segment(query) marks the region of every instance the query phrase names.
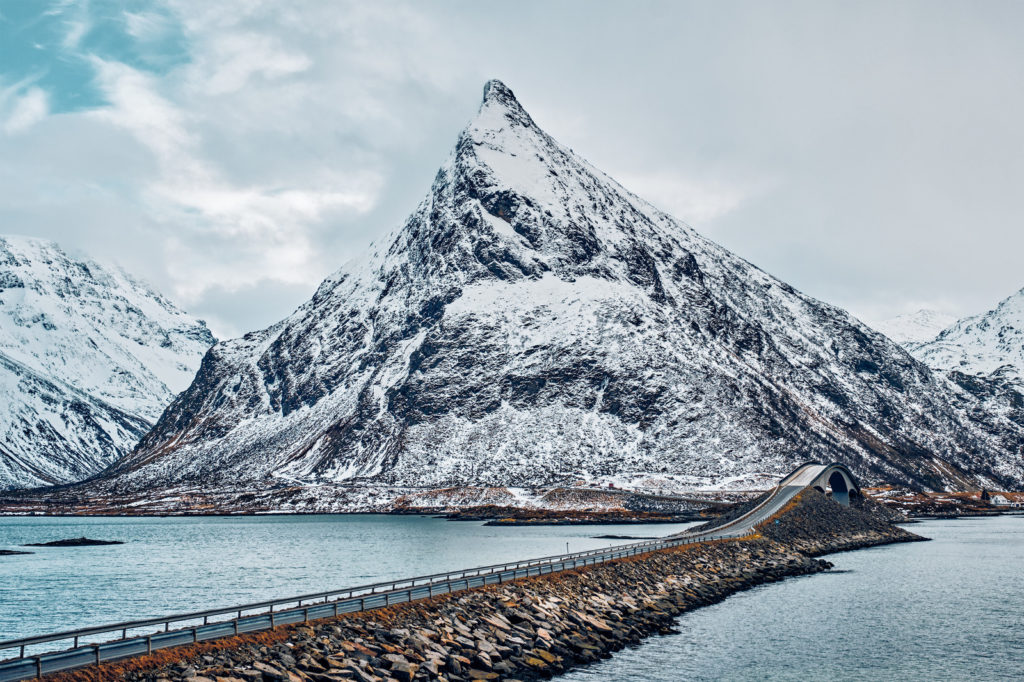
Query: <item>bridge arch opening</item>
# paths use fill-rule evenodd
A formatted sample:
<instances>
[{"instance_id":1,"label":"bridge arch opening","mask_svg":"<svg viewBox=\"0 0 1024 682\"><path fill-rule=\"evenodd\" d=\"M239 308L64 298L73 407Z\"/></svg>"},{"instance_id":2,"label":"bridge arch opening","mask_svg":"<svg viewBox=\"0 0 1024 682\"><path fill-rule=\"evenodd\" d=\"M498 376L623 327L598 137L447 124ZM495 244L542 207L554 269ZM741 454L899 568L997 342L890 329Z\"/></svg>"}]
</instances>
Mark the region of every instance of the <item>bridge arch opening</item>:
<instances>
[{"instance_id":1,"label":"bridge arch opening","mask_svg":"<svg viewBox=\"0 0 1024 682\"><path fill-rule=\"evenodd\" d=\"M837 502L845 506L849 506L850 502L850 488L844 475L839 471L835 471L828 477L828 485L832 492L832 498Z\"/></svg>"}]
</instances>

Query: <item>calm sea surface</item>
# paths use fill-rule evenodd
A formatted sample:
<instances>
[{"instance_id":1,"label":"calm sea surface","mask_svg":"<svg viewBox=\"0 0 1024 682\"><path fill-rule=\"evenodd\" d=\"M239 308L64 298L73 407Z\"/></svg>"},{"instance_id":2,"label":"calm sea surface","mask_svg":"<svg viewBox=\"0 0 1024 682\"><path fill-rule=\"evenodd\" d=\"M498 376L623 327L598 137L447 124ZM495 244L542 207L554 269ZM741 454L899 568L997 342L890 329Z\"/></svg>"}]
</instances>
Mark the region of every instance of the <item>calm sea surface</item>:
<instances>
[{"instance_id":1,"label":"calm sea surface","mask_svg":"<svg viewBox=\"0 0 1024 682\"><path fill-rule=\"evenodd\" d=\"M22 549L35 554L0 557L0 640L90 626L249 603L438 572L565 553L599 548L628 541L592 538L604 534L650 536L672 534L695 524L508 527L486 527L480 522L452 522L429 517L377 515L313 515L297 516L102 518L0 517L0 549ZM62 548L25 548L18 545L84 536L95 539L124 541L124 545Z\"/></svg>"},{"instance_id":2,"label":"calm sea surface","mask_svg":"<svg viewBox=\"0 0 1024 682\"><path fill-rule=\"evenodd\" d=\"M971 520L930 521L906 527L934 541L890 546L828 556L836 566L833 572L788 580L737 594L718 604L686 614L679 621L679 634L657 637L597 665L561 677L566 682L631 681L730 680L1024 680L1024 516Z\"/></svg>"},{"instance_id":3,"label":"calm sea surface","mask_svg":"<svg viewBox=\"0 0 1024 682\"><path fill-rule=\"evenodd\" d=\"M759 587L681 617L677 634L652 639L609 660L564 676L565 682L705 680L960 680L1024 680L1024 516L971 520L931 521L907 527L934 540L831 555L835 571ZM576 527L490 528L475 522L453 522L421 517L355 515L349 516L61 519L47 518L0 518L0 548L83 535L127 542L121 546L74 548L31 548L35 555L0 557L0 639L123 620L261 600L395 578L556 553L601 547L619 541L591 539L599 534L660 535L678 531L685 525Z\"/></svg>"}]
</instances>

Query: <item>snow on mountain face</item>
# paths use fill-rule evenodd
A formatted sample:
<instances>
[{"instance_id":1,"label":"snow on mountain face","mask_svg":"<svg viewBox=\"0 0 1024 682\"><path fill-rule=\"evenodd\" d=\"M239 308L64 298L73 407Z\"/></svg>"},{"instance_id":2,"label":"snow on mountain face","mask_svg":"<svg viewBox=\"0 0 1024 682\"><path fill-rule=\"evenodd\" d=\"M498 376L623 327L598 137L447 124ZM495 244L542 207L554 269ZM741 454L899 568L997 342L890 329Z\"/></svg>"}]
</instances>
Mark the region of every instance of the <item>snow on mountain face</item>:
<instances>
[{"instance_id":1,"label":"snow on mountain face","mask_svg":"<svg viewBox=\"0 0 1024 682\"><path fill-rule=\"evenodd\" d=\"M994 309L983 314L962 319L947 327L931 340L911 347L911 352L919 359L933 368L943 370L953 370L969 375L995 376L1024 383L1024 288L1004 300Z\"/></svg>"},{"instance_id":2,"label":"snow on mountain face","mask_svg":"<svg viewBox=\"0 0 1024 682\"><path fill-rule=\"evenodd\" d=\"M463 132L427 196L401 229L356 268L336 272L294 315L265 330L214 346L192 385L176 399L136 449L93 484L118 493L182 486L234 489L280 483L369 482L410 486L540 485L618 475L673 473L710 483L753 472L783 474L807 459L844 461L868 480L904 481L934 488L1024 482L1024 429L1009 418L984 414L974 396L924 367L896 345L842 311L806 296L749 264L627 191L540 130L502 83L490 82L478 115Z\"/></svg>"},{"instance_id":3,"label":"snow on mountain face","mask_svg":"<svg viewBox=\"0 0 1024 682\"><path fill-rule=\"evenodd\" d=\"M205 350L216 341L203 323L193 319L125 272L70 257L52 242L24 237L4 236L0 238L0 431L0 489L70 482L92 475L132 448L178 392L189 386Z\"/></svg>"},{"instance_id":4,"label":"snow on mountain face","mask_svg":"<svg viewBox=\"0 0 1024 682\"><path fill-rule=\"evenodd\" d=\"M930 341L941 331L956 321L954 316L932 310L923 309L918 311L897 316L875 325L875 329L881 332L894 341L906 347Z\"/></svg>"}]
</instances>

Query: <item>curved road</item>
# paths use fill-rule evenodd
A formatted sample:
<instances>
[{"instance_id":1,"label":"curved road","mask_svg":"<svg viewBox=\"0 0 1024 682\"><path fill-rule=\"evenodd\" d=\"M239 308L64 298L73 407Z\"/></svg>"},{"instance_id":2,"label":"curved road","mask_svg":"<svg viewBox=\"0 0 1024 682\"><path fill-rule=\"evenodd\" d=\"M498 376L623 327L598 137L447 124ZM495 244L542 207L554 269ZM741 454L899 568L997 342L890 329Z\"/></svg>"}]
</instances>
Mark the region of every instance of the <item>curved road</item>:
<instances>
[{"instance_id":1,"label":"curved road","mask_svg":"<svg viewBox=\"0 0 1024 682\"><path fill-rule=\"evenodd\" d=\"M722 525L706 529L698 533L682 533L672 537L687 538L710 534L727 537L741 537L752 532L755 526L769 519L777 513L800 492L813 484L835 465L825 465L813 462L802 465L781 480L765 500L742 516Z\"/></svg>"},{"instance_id":2,"label":"curved road","mask_svg":"<svg viewBox=\"0 0 1024 682\"><path fill-rule=\"evenodd\" d=\"M719 526L644 542L615 546L603 549L432 575L234 607L110 625L0 642L0 656L16 651L20 654L14 659L0 662L0 682L28 679L44 674L141 655L160 649L230 636L234 634L266 630L282 625L352 613L518 579L564 571L678 546L747 535L759 524L771 518L801 491L812 485L822 486L822 479L831 470L842 470L851 488L857 488L844 466L809 463L801 466L780 481L767 497L743 515ZM65 647L73 641L71 648L40 654L25 649L62 642ZM87 638L100 642L78 645Z\"/></svg>"}]
</instances>

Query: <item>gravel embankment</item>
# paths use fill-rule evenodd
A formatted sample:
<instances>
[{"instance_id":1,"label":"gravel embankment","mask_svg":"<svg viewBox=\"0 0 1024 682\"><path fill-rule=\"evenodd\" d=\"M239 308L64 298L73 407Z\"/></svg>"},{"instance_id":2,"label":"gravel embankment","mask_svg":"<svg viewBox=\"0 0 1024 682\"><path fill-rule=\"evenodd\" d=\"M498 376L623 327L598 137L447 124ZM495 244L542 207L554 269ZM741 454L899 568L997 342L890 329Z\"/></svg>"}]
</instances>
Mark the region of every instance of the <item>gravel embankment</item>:
<instances>
[{"instance_id":1,"label":"gravel embankment","mask_svg":"<svg viewBox=\"0 0 1024 682\"><path fill-rule=\"evenodd\" d=\"M765 524L760 537L685 547L557 575L533 578L377 611L162 652L152 656L57 676L62 681L122 680L156 682L209 682L427 680L539 680L608 656L651 635L670 631L679 615L763 583L827 570L832 564L812 557L831 552L921 538L889 524L868 506L843 509L815 491L807 491L789 505L778 518Z\"/></svg>"}]
</instances>

